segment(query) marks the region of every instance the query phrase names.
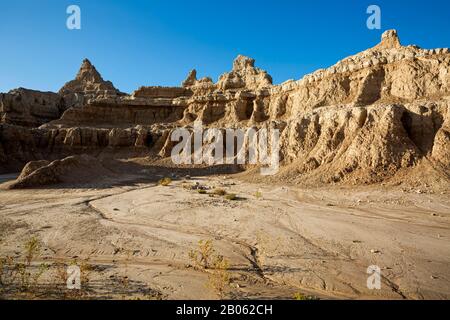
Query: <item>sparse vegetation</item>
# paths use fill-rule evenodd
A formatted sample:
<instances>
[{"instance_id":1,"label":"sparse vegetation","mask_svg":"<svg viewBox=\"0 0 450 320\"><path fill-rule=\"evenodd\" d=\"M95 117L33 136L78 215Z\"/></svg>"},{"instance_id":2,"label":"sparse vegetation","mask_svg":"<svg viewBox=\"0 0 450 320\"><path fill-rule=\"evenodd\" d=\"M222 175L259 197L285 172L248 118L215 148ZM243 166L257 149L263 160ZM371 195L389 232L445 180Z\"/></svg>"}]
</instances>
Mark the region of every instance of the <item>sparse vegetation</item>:
<instances>
[{"instance_id":1,"label":"sparse vegetation","mask_svg":"<svg viewBox=\"0 0 450 320\"><path fill-rule=\"evenodd\" d=\"M26 255L26 259L27 265L30 265L33 259L39 252L41 248L41 245L38 239L34 237L28 241L26 242L25 247Z\"/></svg>"},{"instance_id":2,"label":"sparse vegetation","mask_svg":"<svg viewBox=\"0 0 450 320\"><path fill-rule=\"evenodd\" d=\"M207 191L202 189L200 189L196 191L200 194L207 194Z\"/></svg>"},{"instance_id":3,"label":"sparse vegetation","mask_svg":"<svg viewBox=\"0 0 450 320\"><path fill-rule=\"evenodd\" d=\"M214 258L212 270L208 277L208 286L214 290L219 295L220 299L224 299L226 294L227 289L230 285L231 277L229 270L229 261L222 256L218 255Z\"/></svg>"},{"instance_id":4,"label":"sparse vegetation","mask_svg":"<svg viewBox=\"0 0 450 320\"><path fill-rule=\"evenodd\" d=\"M257 191L255 194L255 196L257 199L261 199L263 196L263 195L261 191Z\"/></svg>"},{"instance_id":5,"label":"sparse vegetation","mask_svg":"<svg viewBox=\"0 0 450 320\"><path fill-rule=\"evenodd\" d=\"M24 262L18 262L12 257L0 258L0 277L1 291L10 290L16 290L27 298L33 297L37 288L38 282L45 271L49 268L47 264L44 263L38 264L33 263L36 256L40 254L41 244L37 238L33 237L26 242L24 246L25 253L24 254Z\"/></svg>"},{"instance_id":6,"label":"sparse vegetation","mask_svg":"<svg viewBox=\"0 0 450 320\"><path fill-rule=\"evenodd\" d=\"M317 297L313 296L305 295L299 292L295 292L297 293L294 293L293 298L295 300L302 301L319 300Z\"/></svg>"},{"instance_id":7,"label":"sparse vegetation","mask_svg":"<svg viewBox=\"0 0 450 320\"><path fill-rule=\"evenodd\" d=\"M23 262L11 257L0 258L0 294L14 294L15 297L20 297L28 299L33 299L39 296L46 295L51 296L55 293L59 299L79 299L84 297L87 291L87 286L92 268L87 259L79 263L75 260L70 265L80 265L82 290L67 290L66 286L68 277L67 272L68 265L61 263L55 263L51 265L44 263L37 263L36 258L40 255L42 246L41 242L37 238L33 237L24 244ZM52 267L53 272L50 276L51 281L46 284L40 283L40 278Z\"/></svg>"},{"instance_id":8,"label":"sparse vegetation","mask_svg":"<svg viewBox=\"0 0 450 320\"><path fill-rule=\"evenodd\" d=\"M91 271L93 270L93 266L89 262L89 257L80 261L75 259L70 262L70 264L60 263L55 264L54 269L54 280L55 278L54 286L58 291L61 298L65 300L78 300L87 299L89 294L89 283L91 279ZM81 289L67 289L68 274L67 272L69 265L75 266L79 266L80 270L80 275Z\"/></svg>"},{"instance_id":9,"label":"sparse vegetation","mask_svg":"<svg viewBox=\"0 0 450 320\"><path fill-rule=\"evenodd\" d=\"M182 186L182 188L188 190L192 190L192 184L188 183L183 183Z\"/></svg>"},{"instance_id":10,"label":"sparse vegetation","mask_svg":"<svg viewBox=\"0 0 450 320\"><path fill-rule=\"evenodd\" d=\"M172 183L172 179L168 177L166 177L164 178L159 180L158 185L163 186L168 186Z\"/></svg>"},{"instance_id":11,"label":"sparse vegetation","mask_svg":"<svg viewBox=\"0 0 450 320\"><path fill-rule=\"evenodd\" d=\"M232 193L225 195L225 199L232 201L236 201L238 200L238 196L235 194Z\"/></svg>"},{"instance_id":12,"label":"sparse vegetation","mask_svg":"<svg viewBox=\"0 0 450 320\"><path fill-rule=\"evenodd\" d=\"M209 273L207 286L215 290L221 299L225 298L227 289L230 285L231 277L229 270L230 265L227 259L226 259L221 255L217 255L211 240L200 240L198 244L198 249L189 251L189 256L195 268Z\"/></svg>"},{"instance_id":13,"label":"sparse vegetation","mask_svg":"<svg viewBox=\"0 0 450 320\"><path fill-rule=\"evenodd\" d=\"M14 260L12 257L6 256L8 257L1 257L0 260L0 292L5 288L13 277L12 272L13 274L14 268Z\"/></svg>"},{"instance_id":14,"label":"sparse vegetation","mask_svg":"<svg viewBox=\"0 0 450 320\"><path fill-rule=\"evenodd\" d=\"M227 195L227 191L223 189L219 188L216 188L213 193L216 195L220 196L224 196Z\"/></svg>"},{"instance_id":15,"label":"sparse vegetation","mask_svg":"<svg viewBox=\"0 0 450 320\"><path fill-rule=\"evenodd\" d=\"M214 253L213 245L212 244L212 240L200 240L198 243L198 250L191 250L189 253L189 257L193 263L193 266L198 269L207 269L210 267L211 263L212 256Z\"/></svg>"}]
</instances>

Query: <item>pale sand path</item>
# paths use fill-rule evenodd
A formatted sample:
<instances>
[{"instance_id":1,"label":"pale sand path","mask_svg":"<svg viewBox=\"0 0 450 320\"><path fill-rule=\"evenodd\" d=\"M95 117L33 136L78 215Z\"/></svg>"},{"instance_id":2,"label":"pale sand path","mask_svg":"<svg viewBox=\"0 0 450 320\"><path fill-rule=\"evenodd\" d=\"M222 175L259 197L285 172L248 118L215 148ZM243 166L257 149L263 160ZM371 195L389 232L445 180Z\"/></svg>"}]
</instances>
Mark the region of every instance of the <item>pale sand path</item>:
<instances>
[{"instance_id":1,"label":"pale sand path","mask_svg":"<svg viewBox=\"0 0 450 320\"><path fill-rule=\"evenodd\" d=\"M308 190L295 187L258 186L220 177L193 180L212 187L217 186L246 199L231 202L220 197L212 197L182 188L181 182L174 182L169 188L147 184L98 190L92 189L64 189L0 191L1 254L19 253L22 243L32 234L42 239L47 249L44 259L66 261L74 257L83 258L89 256L89 262L104 266L94 277L106 286L107 280L126 274L131 280L161 292L167 299L203 299L216 297L215 293L204 285L208 282L208 275L189 267L190 262L188 254L203 239L213 239L216 251L230 260L233 279L232 296L240 298L290 298L295 291L324 297L357 298L439 298L450 298L450 202L446 195L427 195L370 187L355 189L332 188ZM368 290L366 268L371 265L381 266L383 278L382 290ZM259 200L254 194L259 190L263 196Z\"/></svg>"}]
</instances>

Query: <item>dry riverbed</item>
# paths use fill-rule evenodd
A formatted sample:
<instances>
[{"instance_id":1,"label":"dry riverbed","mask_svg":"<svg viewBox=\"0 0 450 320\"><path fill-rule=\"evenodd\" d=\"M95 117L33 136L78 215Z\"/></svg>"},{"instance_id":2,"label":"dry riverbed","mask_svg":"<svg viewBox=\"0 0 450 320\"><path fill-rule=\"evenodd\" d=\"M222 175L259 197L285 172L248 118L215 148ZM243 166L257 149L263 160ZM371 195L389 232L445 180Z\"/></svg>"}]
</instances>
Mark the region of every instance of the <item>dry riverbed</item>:
<instances>
[{"instance_id":1,"label":"dry riverbed","mask_svg":"<svg viewBox=\"0 0 450 320\"><path fill-rule=\"evenodd\" d=\"M82 291L78 298L203 299L228 298L283 299L297 297L368 299L450 299L450 201L447 194L423 194L382 187L347 188L335 187L308 189L293 186L257 185L240 181L232 176L213 176L175 180L166 187L149 182L98 188L94 186L75 189L68 187L26 190L0 190L0 256L9 259L2 275L2 296L16 299L29 294L36 298L73 298L73 294L65 288L65 267L74 264L82 266ZM193 256L206 247L205 243L210 245L209 260L228 261L224 268L202 268ZM381 290L368 290L367 285L367 268L372 265L380 266L382 278ZM37 275L35 282L31 276L26 286L17 279L7 279L14 273L10 269L23 261L31 275ZM24 245L34 238L39 247L28 266ZM235 199L225 195L236 194Z\"/></svg>"}]
</instances>

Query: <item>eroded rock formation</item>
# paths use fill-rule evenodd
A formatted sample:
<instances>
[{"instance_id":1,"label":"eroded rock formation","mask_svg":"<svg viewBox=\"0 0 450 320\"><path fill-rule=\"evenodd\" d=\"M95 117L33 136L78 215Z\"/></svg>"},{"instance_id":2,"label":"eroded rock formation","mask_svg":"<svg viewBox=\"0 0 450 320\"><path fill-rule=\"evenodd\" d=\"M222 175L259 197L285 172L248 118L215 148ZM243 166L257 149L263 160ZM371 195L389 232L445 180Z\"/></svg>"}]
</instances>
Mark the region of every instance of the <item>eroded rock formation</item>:
<instances>
[{"instance_id":1,"label":"eroded rock formation","mask_svg":"<svg viewBox=\"0 0 450 320\"><path fill-rule=\"evenodd\" d=\"M42 92L20 88L4 94L0 92L0 123L7 123L27 127L37 127L43 124L60 118L66 107L63 99L57 94L49 92Z\"/></svg>"},{"instance_id":2,"label":"eroded rock formation","mask_svg":"<svg viewBox=\"0 0 450 320\"><path fill-rule=\"evenodd\" d=\"M135 155L168 156L173 145L168 140L174 127L185 126L191 127L194 121L201 120L206 126L219 128L240 127L274 127L281 130L281 147L282 169L277 177L294 182L305 181L324 183L348 182L355 183L373 183L392 178L401 170L408 170L426 161L448 181L450 167L450 54L448 49L425 50L415 46L402 46L395 30L390 30L383 34L381 42L372 48L345 59L326 69L321 69L296 81L291 80L280 85L273 85L269 73L255 67L254 59L242 56L237 57L230 72L222 75L216 84L209 77L198 80L195 70L191 71L180 88L142 87L130 95L123 95L109 83L104 81L92 65L85 61L76 79L63 87L60 92L66 106L73 106L56 120L52 119L39 129L27 129L9 125L0 126L0 161L5 169L13 162L24 164L30 160L52 160L73 154L86 153L97 155L126 157Z\"/></svg>"},{"instance_id":3,"label":"eroded rock formation","mask_svg":"<svg viewBox=\"0 0 450 320\"><path fill-rule=\"evenodd\" d=\"M17 189L30 188L55 184L66 182L73 183L86 182L96 178L94 177L105 176L111 174L96 158L85 155L81 155L79 156L71 156L60 160L56 160L52 162L46 161L34 161L27 164L17 180L8 187L11 189Z\"/></svg>"},{"instance_id":4,"label":"eroded rock formation","mask_svg":"<svg viewBox=\"0 0 450 320\"><path fill-rule=\"evenodd\" d=\"M82 64L78 73L75 79L67 83L57 92L63 97L66 102L67 107L80 107L87 103L89 99L101 97L109 98L121 95L120 91L116 89L110 81L105 81L88 59L85 59Z\"/></svg>"}]
</instances>

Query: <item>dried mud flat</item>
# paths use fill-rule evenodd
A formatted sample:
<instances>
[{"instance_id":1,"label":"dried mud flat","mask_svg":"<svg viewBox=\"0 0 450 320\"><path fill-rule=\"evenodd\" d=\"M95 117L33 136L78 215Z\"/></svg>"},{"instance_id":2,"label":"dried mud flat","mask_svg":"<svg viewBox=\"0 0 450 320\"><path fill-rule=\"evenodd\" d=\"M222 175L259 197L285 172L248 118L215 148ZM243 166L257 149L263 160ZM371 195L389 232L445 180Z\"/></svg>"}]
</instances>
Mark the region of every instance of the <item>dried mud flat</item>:
<instances>
[{"instance_id":1,"label":"dried mud flat","mask_svg":"<svg viewBox=\"0 0 450 320\"><path fill-rule=\"evenodd\" d=\"M0 190L0 256L11 256L18 261L25 259L23 245L31 236L41 241L41 252L32 263L38 265L45 262L50 268L41 275L42 288L35 288L35 297L62 299L67 294L55 268L58 263L66 265L86 260L90 266L87 290L83 298L148 299L216 299L219 294L208 285L210 273L194 268L188 252L197 248L199 240L212 240L214 250L230 262L231 285L226 289L226 298L291 299L296 292L321 298L368 299L450 299L450 201L447 193L432 194L386 186L305 188L262 183L254 184L241 180L239 175L219 175L176 179L167 187L153 182L165 173L161 172L160 176L151 176L148 181L133 181L133 176L124 175L96 184L70 186L66 185L26 190ZM193 185L197 183L203 186L222 189L239 197L234 201L188 189L185 184ZM382 269L382 290L368 290L366 269L372 264ZM10 288L2 293L7 298L17 298L21 295ZM54 284L59 290L50 290Z\"/></svg>"}]
</instances>

